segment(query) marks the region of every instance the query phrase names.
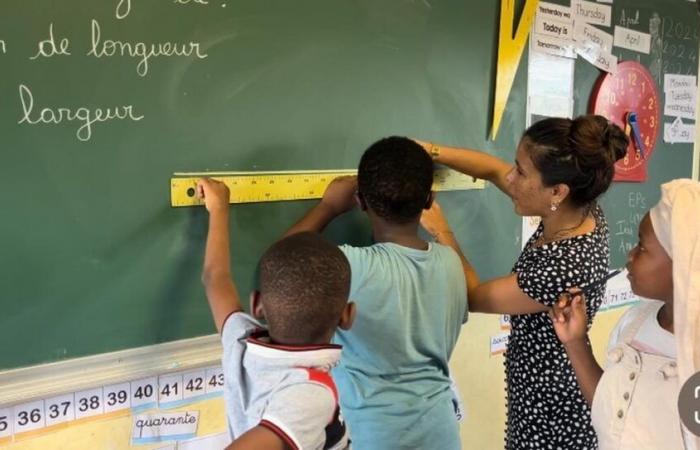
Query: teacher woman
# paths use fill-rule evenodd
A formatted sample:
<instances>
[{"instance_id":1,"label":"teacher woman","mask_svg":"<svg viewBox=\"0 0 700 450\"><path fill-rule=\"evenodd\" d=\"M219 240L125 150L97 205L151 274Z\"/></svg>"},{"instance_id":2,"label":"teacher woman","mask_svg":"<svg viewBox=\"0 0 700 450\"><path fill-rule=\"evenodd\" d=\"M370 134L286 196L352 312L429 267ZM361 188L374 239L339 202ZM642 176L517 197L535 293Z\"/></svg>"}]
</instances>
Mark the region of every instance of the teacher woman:
<instances>
[{"instance_id":1,"label":"teacher woman","mask_svg":"<svg viewBox=\"0 0 700 450\"><path fill-rule=\"evenodd\" d=\"M536 123L524 132L517 149L514 165L479 151L421 142L436 162L472 176L490 181L511 198L516 213L522 216L538 216L542 218L540 225L528 241L510 273L490 281L480 281L468 261L463 258L469 286L469 310L474 312L510 314L512 329L505 357L505 368L507 387L507 426L505 440L505 449L596 449L598 440L591 425L589 408L579 388L566 352L556 337L548 311L559 295L571 287L585 287L604 280L609 270L609 234L606 220L597 200L610 186L614 173L614 163L626 155L628 139L621 129L600 116L586 115L575 119L551 118ZM423 215L422 224L440 243L459 248L441 210L437 206ZM605 283L587 295L588 327L604 297Z\"/></svg>"}]
</instances>

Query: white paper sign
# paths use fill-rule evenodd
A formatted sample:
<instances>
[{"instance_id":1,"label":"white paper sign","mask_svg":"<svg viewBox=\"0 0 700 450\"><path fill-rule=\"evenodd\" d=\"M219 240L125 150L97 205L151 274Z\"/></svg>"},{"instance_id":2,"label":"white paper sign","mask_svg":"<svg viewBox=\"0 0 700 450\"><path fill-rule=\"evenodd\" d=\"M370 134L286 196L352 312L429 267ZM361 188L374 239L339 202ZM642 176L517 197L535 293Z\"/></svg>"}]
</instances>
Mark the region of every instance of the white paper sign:
<instances>
[{"instance_id":1,"label":"white paper sign","mask_svg":"<svg viewBox=\"0 0 700 450\"><path fill-rule=\"evenodd\" d=\"M609 33L603 31L590 24L579 21L575 23L574 32L574 40L578 42L584 42L588 41L596 44L604 50L610 52L613 46L613 36Z\"/></svg>"},{"instance_id":2,"label":"white paper sign","mask_svg":"<svg viewBox=\"0 0 700 450\"><path fill-rule=\"evenodd\" d=\"M224 380L223 369L219 365L219 367L206 368L206 392L207 394L219 392L222 392L224 387Z\"/></svg>"},{"instance_id":3,"label":"white paper sign","mask_svg":"<svg viewBox=\"0 0 700 450\"><path fill-rule=\"evenodd\" d=\"M696 104L696 96L697 90L694 86L690 88L686 88L674 89L666 91L665 95L666 103L681 104Z\"/></svg>"},{"instance_id":4,"label":"white paper sign","mask_svg":"<svg viewBox=\"0 0 700 450\"><path fill-rule=\"evenodd\" d=\"M183 398L186 399L206 394L206 374L204 369L201 370L190 372L183 374Z\"/></svg>"},{"instance_id":5,"label":"white paper sign","mask_svg":"<svg viewBox=\"0 0 700 450\"><path fill-rule=\"evenodd\" d=\"M13 432L12 426L13 426L12 416L11 412L11 408L0 408L0 438L3 438L11 436Z\"/></svg>"},{"instance_id":6,"label":"white paper sign","mask_svg":"<svg viewBox=\"0 0 700 450\"><path fill-rule=\"evenodd\" d=\"M664 106L664 115L669 116L686 118L687 119L695 120L695 104L671 103L666 103Z\"/></svg>"},{"instance_id":7,"label":"white paper sign","mask_svg":"<svg viewBox=\"0 0 700 450\"><path fill-rule=\"evenodd\" d=\"M671 90L679 89L684 88L694 88L697 84L696 80L696 76L689 75L669 74L664 74L664 91L667 92Z\"/></svg>"},{"instance_id":8,"label":"white paper sign","mask_svg":"<svg viewBox=\"0 0 700 450\"><path fill-rule=\"evenodd\" d=\"M155 450L178 450L178 446L177 443L173 443L162 447L159 447ZM219 448L224 448L225 446L221 447Z\"/></svg>"},{"instance_id":9,"label":"white paper sign","mask_svg":"<svg viewBox=\"0 0 700 450\"><path fill-rule=\"evenodd\" d=\"M499 320L501 329L506 330L510 330L511 326L510 322L511 320L511 316L509 315L505 314L500 316Z\"/></svg>"},{"instance_id":10,"label":"white paper sign","mask_svg":"<svg viewBox=\"0 0 700 450\"><path fill-rule=\"evenodd\" d=\"M535 23L535 33L539 35L552 37L565 40L569 40L572 39L573 33L573 28L572 24L556 20L546 17L537 16Z\"/></svg>"},{"instance_id":11,"label":"white paper sign","mask_svg":"<svg viewBox=\"0 0 700 450\"><path fill-rule=\"evenodd\" d=\"M43 399L14 406L14 433L16 434L39 429L45 427L44 408L44 404Z\"/></svg>"},{"instance_id":12,"label":"white paper sign","mask_svg":"<svg viewBox=\"0 0 700 450\"><path fill-rule=\"evenodd\" d=\"M180 450L220 450L231 444L231 439L228 432L196 438L179 442L177 449Z\"/></svg>"},{"instance_id":13,"label":"white paper sign","mask_svg":"<svg viewBox=\"0 0 700 450\"><path fill-rule=\"evenodd\" d=\"M163 375L159 377L159 393L158 398L159 406L165 406L170 403L179 401L183 399L182 378L182 374L176 374Z\"/></svg>"},{"instance_id":14,"label":"white paper sign","mask_svg":"<svg viewBox=\"0 0 700 450\"><path fill-rule=\"evenodd\" d=\"M569 23L574 22L571 14L571 9L572 8L556 4L545 2L539 2L537 12L537 16L546 17Z\"/></svg>"},{"instance_id":15,"label":"white paper sign","mask_svg":"<svg viewBox=\"0 0 700 450\"><path fill-rule=\"evenodd\" d=\"M147 408L155 405L157 400L158 386L156 377L147 378L138 380L131 382L131 404L135 409L136 407Z\"/></svg>"},{"instance_id":16,"label":"white paper sign","mask_svg":"<svg viewBox=\"0 0 700 450\"><path fill-rule=\"evenodd\" d=\"M166 440L190 439L195 437L198 425L199 411L184 411L186 412L166 413L159 413L138 415L134 417L134 424L132 432L132 442L135 444L141 444Z\"/></svg>"},{"instance_id":17,"label":"white paper sign","mask_svg":"<svg viewBox=\"0 0 700 450\"><path fill-rule=\"evenodd\" d=\"M131 392L130 383L121 383L119 384L104 387L104 396L105 404L104 409L106 413L131 408Z\"/></svg>"},{"instance_id":18,"label":"white paper sign","mask_svg":"<svg viewBox=\"0 0 700 450\"><path fill-rule=\"evenodd\" d=\"M694 143L695 131L695 124L684 124L679 116L673 123L668 123L664 124L664 141L671 144L680 143Z\"/></svg>"},{"instance_id":19,"label":"white paper sign","mask_svg":"<svg viewBox=\"0 0 700 450\"><path fill-rule=\"evenodd\" d=\"M625 305L637 301L638 297L632 292L629 281L626 276L628 272L624 271L607 281L605 296L601 305L600 311Z\"/></svg>"},{"instance_id":20,"label":"white paper sign","mask_svg":"<svg viewBox=\"0 0 700 450\"><path fill-rule=\"evenodd\" d=\"M530 238L534 233L537 229L541 221L541 217L531 216L524 216L522 220L521 248L524 248Z\"/></svg>"},{"instance_id":21,"label":"white paper sign","mask_svg":"<svg viewBox=\"0 0 700 450\"><path fill-rule=\"evenodd\" d=\"M78 419L99 415L104 413L103 391L101 386L100 388L91 389L75 393L75 417Z\"/></svg>"},{"instance_id":22,"label":"white paper sign","mask_svg":"<svg viewBox=\"0 0 700 450\"><path fill-rule=\"evenodd\" d=\"M582 21L587 23L591 23L606 26L611 26L611 12L612 8L610 6L598 4L590 1L582 0L572 0L572 9L575 21Z\"/></svg>"},{"instance_id":23,"label":"white paper sign","mask_svg":"<svg viewBox=\"0 0 700 450\"><path fill-rule=\"evenodd\" d=\"M531 38L532 42L531 49L537 52L566 58L575 59L577 56L573 42L570 40L564 40L542 35L532 35Z\"/></svg>"},{"instance_id":24,"label":"white paper sign","mask_svg":"<svg viewBox=\"0 0 700 450\"><path fill-rule=\"evenodd\" d=\"M75 418L75 411L74 394L70 393L45 400L46 427L74 420Z\"/></svg>"},{"instance_id":25,"label":"white paper sign","mask_svg":"<svg viewBox=\"0 0 700 450\"><path fill-rule=\"evenodd\" d=\"M577 43L577 53L587 61L600 69L611 73L615 73L617 69L617 57L608 52L604 51L601 47L589 41L585 41L582 43Z\"/></svg>"},{"instance_id":26,"label":"white paper sign","mask_svg":"<svg viewBox=\"0 0 700 450\"><path fill-rule=\"evenodd\" d=\"M614 45L623 48L647 54L650 54L650 47L651 39L650 34L640 32L619 26L615 26L614 33Z\"/></svg>"},{"instance_id":27,"label":"white paper sign","mask_svg":"<svg viewBox=\"0 0 700 450\"><path fill-rule=\"evenodd\" d=\"M504 332L491 337L490 340L490 354L495 355L500 354L505 352L507 348L507 345L510 333Z\"/></svg>"}]
</instances>

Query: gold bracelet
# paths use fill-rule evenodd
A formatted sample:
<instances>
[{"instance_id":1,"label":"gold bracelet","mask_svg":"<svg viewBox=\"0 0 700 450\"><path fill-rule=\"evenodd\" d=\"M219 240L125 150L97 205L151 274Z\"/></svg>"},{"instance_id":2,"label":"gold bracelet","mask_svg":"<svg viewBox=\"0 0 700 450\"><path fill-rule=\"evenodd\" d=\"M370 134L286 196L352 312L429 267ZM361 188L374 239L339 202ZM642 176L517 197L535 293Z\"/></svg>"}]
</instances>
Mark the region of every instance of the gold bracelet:
<instances>
[{"instance_id":1,"label":"gold bracelet","mask_svg":"<svg viewBox=\"0 0 700 450\"><path fill-rule=\"evenodd\" d=\"M438 159L438 158L440 154L440 149L439 145L438 145L431 143L429 153L432 159L434 160Z\"/></svg>"}]
</instances>

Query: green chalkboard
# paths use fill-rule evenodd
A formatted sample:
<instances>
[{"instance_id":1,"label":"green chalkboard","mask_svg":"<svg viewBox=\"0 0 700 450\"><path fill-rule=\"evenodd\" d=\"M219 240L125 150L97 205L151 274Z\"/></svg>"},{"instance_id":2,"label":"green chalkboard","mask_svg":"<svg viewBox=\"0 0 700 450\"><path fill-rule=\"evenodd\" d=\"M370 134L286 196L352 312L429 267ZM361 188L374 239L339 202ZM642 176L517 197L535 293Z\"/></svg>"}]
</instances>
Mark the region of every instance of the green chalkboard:
<instances>
[{"instance_id":1,"label":"green chalkboard","mask_svg":"<svg viewBox=\"0 0 700 450\"><path fill-rule=\"evenodd\" d=\"M214 333L199 279L206 231L206 213L202 208L172 209L169 205L169 178L174 171L242 171L355 168L364 147L381 136L397 134L480 148L510 159L525 123L526 56L521 64L497 141L488 141L497 48L499 1L405 0L184 0L39 1L4 0L0 6L0 127L2 159L0 173L4 188L0 226L0 368L10 368ZM440 194L462 244L484 278L508 271L519 250L520 219L512 213L511 203L490 185L486 190ZM312 204L308 201L232 207L233 270L243 295L254 285L256 263L263 250ZM660 145L651 163L649 184L617 185L604 201L611 223L635 220L629 199L643 197L649 207L662 180L690 175L690 145ZM657 10L671 30L668 41L697 51L696 4L680 0L615 0L614 11L639 16L640 31ZM360 214L352 214L330 227L329 235L340 241L368 243L369 231ZM576 67L576 110L583 113L598 71L580 60ZM695 73L695 59L664 52L661 63ZM629 244L628 236L613 239L613 246ZM614 263L621 264L621 252L614 252ZM691 39L684 40L685 27L690 27Z\"/></svg>"}]
</instances>

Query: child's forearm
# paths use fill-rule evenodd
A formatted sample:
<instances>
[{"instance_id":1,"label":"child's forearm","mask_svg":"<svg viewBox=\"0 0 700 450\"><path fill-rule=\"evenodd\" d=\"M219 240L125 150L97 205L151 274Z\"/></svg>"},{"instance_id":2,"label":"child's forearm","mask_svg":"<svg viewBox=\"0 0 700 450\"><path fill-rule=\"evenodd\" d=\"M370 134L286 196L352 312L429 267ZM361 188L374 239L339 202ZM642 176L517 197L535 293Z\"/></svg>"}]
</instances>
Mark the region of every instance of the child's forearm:
<instances>
[{"instance_id":1,"label":"child's forearm","mask_svg":"<svg viewBox=\"0 0 700 450\"><path fill-rule=\"evenodd\" d=\"M479 285L480 280L476 271L463 253L452 231L441 231L434 236L438 243L448 246L454 250L460 258L462 265L467 285L468 297L470 299L475 289Z\"/></svg>"},{"instance_id":2,"label":"child's forearm","mask_svg":"<svg viewBox=\"0 0 700 450\"><path fill-rule=\"evenodd\" d=\"M229 218L228 211L217 211L210 213L203 272L203 278L208 279L218 275L224 275L230 277L231 273L230 268Z\"/></svg>"},{"instance_id":3,"label":"child's forearm","mask_svg":"<svg viewBox=\"0 0 700 450\"><path fill-rule=\"evenodd\" d=\"M217 330L220 332L224 321L231 313L242 309L237 291L232 279L230 266L229 233L229 217L228 210L210 212L209 227L206 246L204 266L202 278L208 300Z\"/></svg>"},{"instance_id":4,"label":"child's forearm","mask_svg":"<svg viewBox=\"0 0 700 450\"><path fill-rule=\"evenodd\" d=\"M573 368L582 393L589 406L591 406L598 383L603 373L603 371L596 361L589 343L583 340L575 340L564 345L564 346Z\"/></svg>"},{"instance_id":5,"label":"child's forearm","mask_svg":"<svg viewBox=\"0 0 700 450\"><path fill-rule=\"evenodd\" d=\"M310 210L296 223L281 236L285 237L302 232L315 232L320 233L337 215L333 209L329 207L321 201Z\"/></svg>"}]
</instances>

